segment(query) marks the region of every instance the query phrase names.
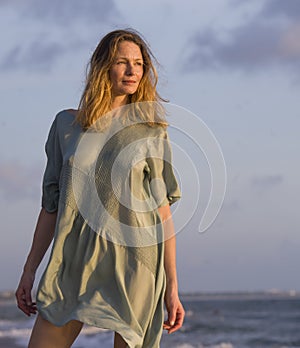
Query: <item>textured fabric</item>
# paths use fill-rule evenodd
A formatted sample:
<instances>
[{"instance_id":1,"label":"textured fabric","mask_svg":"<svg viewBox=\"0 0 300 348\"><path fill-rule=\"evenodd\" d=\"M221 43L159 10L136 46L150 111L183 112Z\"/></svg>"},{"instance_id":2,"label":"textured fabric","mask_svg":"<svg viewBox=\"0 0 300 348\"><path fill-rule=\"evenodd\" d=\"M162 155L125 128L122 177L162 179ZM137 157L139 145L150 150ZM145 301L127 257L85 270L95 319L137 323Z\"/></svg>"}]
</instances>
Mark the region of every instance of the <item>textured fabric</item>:
<instances>
[{"instance_id":1,"label":"textured fabric","mask_svg":"<svg viewBox=\"0 0 300 348\"><path fill-rule=\"evenodd\" d=\"M38 286L37 299L38 310L43 317L59 327L69 321L75 319L87 324L109 329L120 333L130 347L158 347L162 333L165 278L163 263L164 253L164 244L159 242L163 234L163 229L157 208L167 204L172 204L180 198L180 191L171 166L171 152L167 130L160 127L150 127L145 124L138 124L128 127L117 133L107 141L105 133L98 135L95 147L89 147L88 151L76 157L78 147L85 134L78 124L73 124L74 118L73 114L66 110L57 114L51 126L45 148L47 156L47 163L43 179L42 206L49 212L58 211L53 246L48 264ZM128 178L130 188L138 202L145 201L148 209L155 201L156 207L151 210L134 210L134 204L129 207L119 202L119 195L126 194L124 179L125 162L118 159L118 155L126 146L134 144L126 154L127 163L135 163ZM92 217L99 225L93 226L82 212L80 200L84 201ZM92 197L94 188L97 192L97 196L101 204L96 207ZM107 216L119 221L121 225L113 225ZM122 241L124 230L126 235L125 241L133 246L126 246ZM113 238L116 234L121 242L116 244ZM152 150L159 150L159 156L155 157ZM160 158L162 153L167 162ZM93 186L89 183L94 180Z\"/></svg>"}]
</instances>

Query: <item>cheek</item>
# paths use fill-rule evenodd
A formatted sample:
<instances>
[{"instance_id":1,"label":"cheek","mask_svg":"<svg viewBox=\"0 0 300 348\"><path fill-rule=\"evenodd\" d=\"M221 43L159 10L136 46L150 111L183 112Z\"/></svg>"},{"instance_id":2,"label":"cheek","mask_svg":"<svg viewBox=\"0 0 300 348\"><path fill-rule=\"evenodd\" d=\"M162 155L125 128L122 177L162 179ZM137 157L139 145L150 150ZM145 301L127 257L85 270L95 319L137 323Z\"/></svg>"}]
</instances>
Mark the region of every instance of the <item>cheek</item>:
<instances>
[{"instance_id":1,"label":"cheek","mask_svg":"<svg viewBox=\"0 0 300 348\"><path fill-rule=\"evenodd\" d=\"M120 73L117 69L111 69L109 73L109 76L112 83L116 83L118 80Z\"/></svg>"},{"instance_id":2,"label":"cheek","mask_svg":"<svg viewBox=\"0 0 300 348\"><path fill-rule=\"evenodd\" d=\"M143 72L144 74L143 70L139 72L138 71L138 76L140 82L143 76Z\"/></svg>"},{"instance_id":3,"label":"cheek","mask_svg":"<svg viewBox=\"0 0 300 348\"><path fill-rule=\"evenodd\" d=\"M114 70L111 70L109 76L110 74L110 78L113 83L113 80L115 80L115 75L116 75Z\"/></svg>"}]
</instances>

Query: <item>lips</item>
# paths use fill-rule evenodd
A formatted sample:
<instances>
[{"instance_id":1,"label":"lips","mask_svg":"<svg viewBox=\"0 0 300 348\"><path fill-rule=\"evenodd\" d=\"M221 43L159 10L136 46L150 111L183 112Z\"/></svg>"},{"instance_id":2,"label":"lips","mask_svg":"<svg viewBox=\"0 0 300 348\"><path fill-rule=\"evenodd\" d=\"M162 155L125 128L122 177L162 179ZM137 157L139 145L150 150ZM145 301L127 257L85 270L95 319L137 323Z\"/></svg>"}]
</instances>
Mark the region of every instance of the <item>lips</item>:
<instances>
[{"instance_id":1,"label":"lips","mask_svg":"<svg viewBox=\"0 0 300 348\"><path fill-rule=\"evenodd\" d=\"M123 80L123 83L130 84L134 84L137 82L133 80Z\"/></svg>"}]
</instances>

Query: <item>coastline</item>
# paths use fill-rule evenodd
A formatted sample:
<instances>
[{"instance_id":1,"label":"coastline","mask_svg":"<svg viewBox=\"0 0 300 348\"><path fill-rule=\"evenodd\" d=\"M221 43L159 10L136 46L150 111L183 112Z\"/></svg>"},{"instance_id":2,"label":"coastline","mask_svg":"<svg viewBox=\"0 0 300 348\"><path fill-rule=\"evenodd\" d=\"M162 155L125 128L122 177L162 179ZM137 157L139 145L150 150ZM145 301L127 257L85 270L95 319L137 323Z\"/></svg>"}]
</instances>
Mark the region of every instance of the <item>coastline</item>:
<instances>
[{"instance_id":1,"label":"coastline","mask_svg":"<svg viewBox=\"0 0 300 348\"><path fill-rule=\"evenodd\" d=\"M292 290L287 290L283 291L275 289L270 290L254 291L236 291L204 292L200 291L194 292L180 292L180 296L183 301L187 301L208 300L237 300L242 299L248 300L252 299L256 300L261 299L300 299L300 291ZM15 302L15 295L14 291L7 290L3 291L0 291L0 305ZM33 298L35 295L35 291L33 291Z\"/></svg>"},{"instance_id":2,"label":"coastline","mask_svg":"<svg viewBox=\"0 0 300 348\"><path fill-rule=\"evenodd\" d=\"M280 291L275 289L273 290L261 291L245 291L213 292L202 292L180 293L180 296L183 301L192 301L219 300L264 300L268 299L273 300L279 299L282 300L286 299L291 300L291 299L300 300L300 292L294 291L296 290Z\"/></svg>"},{"instance_id":3,"label":"coastline","mask_svg":"<svg viewBox=\"0 0 300 348\"><path fill-rule=\"evenodd\" d=\"M168 335L164 332L161 347L165 348L169 347L180 348L186 347L193 348L199 347L208 348L220 348L225 347L232 348L245 347L243 348L263 347L268 348L297 346L300 341L299 327L300 321L300 309L299 304L300 292L292 291L279 291L274 289L269 291L243 292L207 292L179 293L186 310L186 319L183 328L175 335ZM26 348L34 321L34 317L27 319L17 307L13 292L7 291L0 293L1 314L0 319L0 348ZM74 348L100 346L104 348L111 347L112 333L103 329L85 326Z\"/></svg>"}]
</instances>

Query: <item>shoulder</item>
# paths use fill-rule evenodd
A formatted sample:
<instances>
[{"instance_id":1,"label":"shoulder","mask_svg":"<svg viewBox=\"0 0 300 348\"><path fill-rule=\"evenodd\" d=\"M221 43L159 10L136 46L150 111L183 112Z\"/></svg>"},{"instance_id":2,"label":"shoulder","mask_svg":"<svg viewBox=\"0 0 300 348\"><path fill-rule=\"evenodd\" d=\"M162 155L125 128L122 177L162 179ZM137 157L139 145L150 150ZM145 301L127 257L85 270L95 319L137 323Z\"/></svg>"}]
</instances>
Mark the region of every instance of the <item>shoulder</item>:
<instances>
[{"instance_id":1,"label":"shoulder","mask_svg":"<svg viewBox=\"0 0 300 348\"><path fill-rule=\"evenodd\" d=\"M71 118L75 119L76 115L77 117L78 110L74 109L65 109L60 111L56 114L55 119L58 120L66 118Z\"/></svg>"},{"instance_id":2,"label":"shoulder","mask_svg":"<svg viewBox=\"0 0 300 348\"><path fill-rule=\"evenodd\" d=\"M50 138L53 137L60 137L58 138L64 137L64 135L68 132L72 131L76 125L74 122L75 120L75 112L78 110L70 109L67 109L57 112L51 124L48 137Z\"/></svg>"},{"instance_id":3,"label":"shoulder","mask_svg":"<svg viewBox=\"0 0 300 348\"><path fill-rule=\"evenodd\" d=\"M55 124L56 122L56 126L60 128L71 124L73 123L76 117L78 110L72 109L65 109L60 111L55 115L54 122Z\"/></svg>"}]
</instances>

